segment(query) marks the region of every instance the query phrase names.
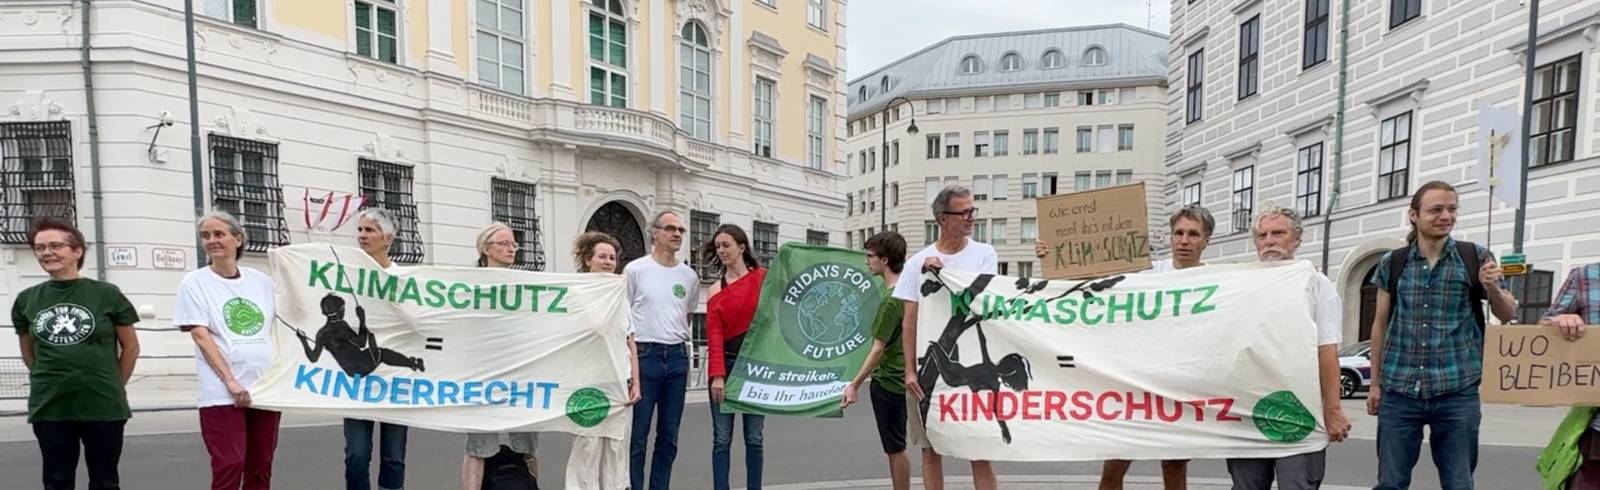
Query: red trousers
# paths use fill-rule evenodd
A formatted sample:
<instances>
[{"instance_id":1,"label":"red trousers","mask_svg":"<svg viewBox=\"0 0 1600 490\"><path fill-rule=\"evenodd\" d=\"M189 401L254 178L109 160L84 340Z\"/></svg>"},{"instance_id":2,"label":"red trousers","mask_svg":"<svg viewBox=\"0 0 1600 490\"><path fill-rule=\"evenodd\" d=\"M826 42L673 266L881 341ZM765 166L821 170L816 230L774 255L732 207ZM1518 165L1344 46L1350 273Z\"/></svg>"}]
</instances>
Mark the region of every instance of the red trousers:
<instances>
[{"instance_id":1,"label":"red trousers","mask_svg":"<svg viewBox=\"0 0 1600 490\"><path fill-rule=\"evenodd\" d=\"M273 459L278 437L278 432L281 416L279 412L229 406L203 407L199 411L202 437L211 459L212 479L211 490L266 490L270 488Z\"/></svg>"}]
</instances>

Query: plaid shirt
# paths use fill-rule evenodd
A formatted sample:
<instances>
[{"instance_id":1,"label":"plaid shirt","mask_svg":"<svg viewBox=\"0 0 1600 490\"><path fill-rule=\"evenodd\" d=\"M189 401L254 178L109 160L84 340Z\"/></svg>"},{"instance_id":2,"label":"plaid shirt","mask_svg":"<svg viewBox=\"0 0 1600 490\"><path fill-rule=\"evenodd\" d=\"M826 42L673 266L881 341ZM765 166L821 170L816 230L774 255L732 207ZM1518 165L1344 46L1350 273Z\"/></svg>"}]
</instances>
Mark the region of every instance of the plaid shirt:
<instances>
[{"instance_id":1,"label":"plaid shirt","mask_svg":"<svg viewBox=\"0 0 1600 490\"><path fill-rule=\"evenodd\" d=\"M1575 314L1580 316L1587 325L1600 325L1600 262L1572 269L1545 318L1565 314Z\"/></svg>"},{"instance_id":2,"label":"plaid shirt","mask_svg":"<svg viewBox=\"0 0 1600 490\"><path fill-rule=\"evenodd\" d=\"M1413 247L1395 291L1391 297L1394 307L1384 337L1381 388L1414 398L1427 399L1476 387L1481 379L1484 336L1476 323L1472 310L1484 306L1471 304L1470 296L1471 274L1478 274L1458 255L1454 239L1447 239L1442 248L1442 254L1435 266L1430 268L1418 249ZM1381 259L1371 281L1373 285L1385 290L1389 284L1391 252ZM1478 257L1485 262L1494 257L1488 249L1478 245Z\"/></svg>"}]
</instances>

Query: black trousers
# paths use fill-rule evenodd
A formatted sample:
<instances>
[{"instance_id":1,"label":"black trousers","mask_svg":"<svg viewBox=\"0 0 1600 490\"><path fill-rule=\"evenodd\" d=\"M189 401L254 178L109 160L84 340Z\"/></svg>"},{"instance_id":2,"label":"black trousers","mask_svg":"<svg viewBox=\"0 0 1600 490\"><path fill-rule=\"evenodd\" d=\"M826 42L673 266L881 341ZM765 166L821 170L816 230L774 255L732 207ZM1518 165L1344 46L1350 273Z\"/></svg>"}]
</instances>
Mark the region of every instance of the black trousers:
<instances>
[{"instance_id":1,"label":"black trousers","mask_svg":"<svg viewBox=\"0 0 1600 490\"><path fill-rule=\"evenodd\" d=\"M81 447L87 466L89 478L88 490L120 490L118 470L126 421L69 421L35 422L32 427L41 451L44 490L75 490L75 479Z\"/></svg>"}]
</instances>

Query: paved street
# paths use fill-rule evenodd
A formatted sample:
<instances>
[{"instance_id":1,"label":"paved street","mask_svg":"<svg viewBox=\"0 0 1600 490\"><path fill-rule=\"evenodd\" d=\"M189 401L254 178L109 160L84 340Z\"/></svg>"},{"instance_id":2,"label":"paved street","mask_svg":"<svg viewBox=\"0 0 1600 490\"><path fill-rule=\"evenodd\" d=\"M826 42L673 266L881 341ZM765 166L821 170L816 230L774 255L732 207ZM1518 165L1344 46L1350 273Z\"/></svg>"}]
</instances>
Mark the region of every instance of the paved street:
<instances>
[{"instance_id":1,"label":"paved street","mask_svg":"<svg viewBox=\"0 0 1600 490\"><path fill-rule=\"evenodd\" d=\"M766 488L781 490L809 490L833 488L888 489L869 408L862 407L840 420L772 419L768 420ZM139 413L130 426L123 462L124 487L132 490L204 488L208 481L208 462L189 411ZM1484 439L1477 476L1480 489L1516 490L1537 488L1538 479L1533 467L1540 446L1559 416L1560 410L1493 406L1486 408ZM342 439L335 420L288 417L279 448L274 481L280 489L338 489L342 472ZM451 489L456 485L462 442L459 435L415 430L410 443L408 486L414 489ZM1329 454L1327 482L1329 490L1370 487L1376 470L1371 420L1363 414L1355 418L1357 439L1335 446ZM686 411L674 487L695 490L710 488L709 421L706 404L694 403ZM999 464L1005 489L1090 488L1097 463L1057 464ZM0 482L37 482L37 449L20 417L0 418L0 461L14 462L0 467ZM571 438L553 435L541 438L540 454L544 489L563 489L562 474ZM1191 465L1192 489L1225 489L1226 471L1221 461L1197 461ZM1152 463L1135 464L1129 488L1155 488L1157 466ZM1415 489L1438 489L1431 465L1425 455L1417 470ZM735 443L735 483L742 484L742 448ZM946 464L953 473L966 474L964 464ZM1345 403L1353 415L1360 406L1358 399ZM964 488L961 478L952 478L952 489Z\"/></svg>"}]
</instances>

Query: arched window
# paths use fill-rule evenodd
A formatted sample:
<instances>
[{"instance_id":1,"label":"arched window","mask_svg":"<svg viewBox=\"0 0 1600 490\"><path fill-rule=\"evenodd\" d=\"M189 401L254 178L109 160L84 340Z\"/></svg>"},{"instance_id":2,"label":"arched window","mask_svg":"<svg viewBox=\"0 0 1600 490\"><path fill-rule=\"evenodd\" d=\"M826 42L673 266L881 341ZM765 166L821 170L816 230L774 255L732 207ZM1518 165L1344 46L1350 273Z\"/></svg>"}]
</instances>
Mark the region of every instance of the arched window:
<instances>
[{"instance_id":1,"label":"arched window","mask_svg":"<svg viewBox=\"0 0 1600 490\"><path fill-rule=\"evenodd\" d=\"M1083 62L1084 66L1098 66L1105 65L1107 56L1104 49L1097 46L1088 48L1084 53Z\"/></svg>"},{"instance_id":2,"label":"arched window","mask_svg":"<svg viewBox=\"0 0 1600 490\"><path fill-rule=\"evenodd\" d=\"M1060 50L1051 49L1042 56L1041 63L1042 68L1047 69L1054 69L1063 67L1065 63L1065 59L1063 54Z\"/></svg>"},{"instance_id":3,"label":"arched window","mask_svg":"<svg viewBox=\"0 0 1600 490\"><path fill-rule=\"evenodd\" d=\"M711 76L712 65L709 39L704 28L697 22L685 23L681 33L682 39L680 46L680 100L679 104L680 120L680 127L695 137L704 140L711 140L712 95Z\"/></svg>"},{"instance_id":4,"label":"arched window","mask_svg":"<svg viewBox=\"0 0 1600 490\"><path fill-rule=\"evenodd\" d=\"M624 107L628 106L629 73L627 21L621 0L593 0L588 13L589 43L589 86L592 104Z\"/></svg>"},{"instance_id":5,"label":"arched window","mask_svg":"<svg viewBox=\"0 0 1600 490\"><path fill-rule=\"evenodd\" d=\"M969 55L961 60L961 74L978 74L981 70L981 60L975 55Z\"/></svg>"},{"instance_id":6,"label":"arched window","mask_svg":"<svg viewBox=\"0 0 1600 490\"><path fill-rule=\"evenodd\" d=\"M888 93L890 86L890 82L887 76L882 76L880 79L880 93Z\"/></svg>"},{"instance_id":7,"label":"arched window","mask_svg":"<svg viewBox=\"0 0 1600 490\"><path fill-rule=\"evenodd\" d=\"M865 101L868 97L868 88L864 85L859 88L858 93L858 101Z\"/></svg>"},{"instance_id":8,"label":"arched window","mask_svg":"<svg viewBox=\"0 0 1600 490\"><path fill-rule=\"evenodd\" d=\"M1001 71L1009 72L1014 71L1018 71L1022 69L1022 63L1020 55L1013 53L1008 53L1002 57L1001 64Z\"/></svg>"}]
</instances>

